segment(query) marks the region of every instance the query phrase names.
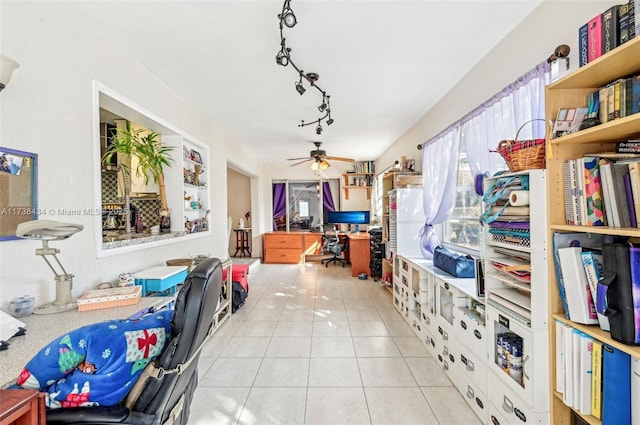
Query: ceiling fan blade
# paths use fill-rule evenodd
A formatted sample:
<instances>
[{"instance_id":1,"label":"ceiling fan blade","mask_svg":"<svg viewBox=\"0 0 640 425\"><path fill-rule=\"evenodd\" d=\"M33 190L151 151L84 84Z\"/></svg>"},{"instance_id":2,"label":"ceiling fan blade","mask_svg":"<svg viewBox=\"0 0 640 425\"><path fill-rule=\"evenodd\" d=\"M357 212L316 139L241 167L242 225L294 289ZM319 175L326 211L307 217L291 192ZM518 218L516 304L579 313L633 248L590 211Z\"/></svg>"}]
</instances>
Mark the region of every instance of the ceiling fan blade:
<instances>
[{"instance_id":1,"label":"ceiling fan blade","mask_svg":"<svg viewBox=\"0 0 640 425\"><path fill-rule=\"evenodd\" d=\"M340 161L351 162L355 162L355 160L350 158L346 158L329 156L325 156L325 159L335 160Z\"/></svg>"},{"instance_id":2,"label":"ceiling fan blade","mask_svg":"<svg viewBox=\"0 0 640 425\"><path fill-rule=\"evenodd\" d=\"M313 159L312 157L302 157L298 158L289 158L286 160L298 160Z\"/></svg>"},{"instance_id":3,"label":"ceiling fan blade","mask_svg":"<svg viewBox=\"0 0 640 425\"><path fill-rule=\"evenodd\" d=\"M308 158L304 160L290 165L290 167L291 167L308 162L314 160L314 158Z\"/></svg>"}]
</instances>

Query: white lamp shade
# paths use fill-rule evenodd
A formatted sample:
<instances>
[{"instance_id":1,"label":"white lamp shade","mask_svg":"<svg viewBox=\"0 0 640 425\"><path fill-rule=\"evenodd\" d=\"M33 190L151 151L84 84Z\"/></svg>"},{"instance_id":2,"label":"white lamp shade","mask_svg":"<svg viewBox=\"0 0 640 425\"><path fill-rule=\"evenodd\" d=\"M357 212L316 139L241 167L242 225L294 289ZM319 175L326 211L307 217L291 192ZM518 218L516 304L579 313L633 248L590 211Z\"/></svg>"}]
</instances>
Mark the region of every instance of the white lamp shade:
<instances>
[{"instance_id":1,"label":"white lamp shade","mask_svg":"<svg viewBox=\"0 0 640 425\"><path fill-rule=\"evenodd\" d=\"M15 61L11 59L4 55L0 55L0 84L7 86L11 78L12 74L15 69L19 67L19 64Z\"/></svg>"}]
</instances>

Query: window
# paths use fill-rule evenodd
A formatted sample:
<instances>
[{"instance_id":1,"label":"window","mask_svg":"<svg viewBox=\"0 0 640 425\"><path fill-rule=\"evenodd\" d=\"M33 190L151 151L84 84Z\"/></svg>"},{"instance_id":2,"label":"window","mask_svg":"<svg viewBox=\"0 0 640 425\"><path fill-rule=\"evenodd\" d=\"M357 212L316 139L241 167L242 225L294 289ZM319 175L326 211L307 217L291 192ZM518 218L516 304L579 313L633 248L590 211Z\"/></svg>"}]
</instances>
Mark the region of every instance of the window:
<instances>
[{"instance_id":1,"label":"window","mask_svg":"<svg viewBox=\"0 0 640 425\"><path fill-rule=\"evenodd\" d=\"M339 205L339 180L334 178L329 180L291 181L273 181L273 214L274 230L289 231L306 231L319 230L325 219L327 212L333 208L337 209ZM327 197L332 201L329 206Z\"/></svg>"}]
</instances>

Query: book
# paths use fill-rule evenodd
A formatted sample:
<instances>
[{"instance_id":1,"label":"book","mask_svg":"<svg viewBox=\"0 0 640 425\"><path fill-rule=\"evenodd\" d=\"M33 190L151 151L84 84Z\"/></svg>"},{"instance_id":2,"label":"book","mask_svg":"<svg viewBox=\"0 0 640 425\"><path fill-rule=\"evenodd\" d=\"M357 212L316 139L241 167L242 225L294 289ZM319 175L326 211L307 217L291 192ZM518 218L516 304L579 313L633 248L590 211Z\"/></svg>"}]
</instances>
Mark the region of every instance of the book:
<instances>
[{"instance_id":1,"label":"book","mask_svg":"<svg viewBox=\"0 0 640 425\"><path fill-rule=\"evenodd\" d=\"M573 380L573 408L579 410L581 403L581 333L578 329L572 329L572 358L571 365L573 369L571 373Z\"/></svg>"},{"instance_id":2,"label":"book","mask_svg":"<svg viewBox=\"0 0 640 425\"><path fill-rule=\"evenodd\" d=\"M598 419L602 420L602 344L599 340L594 340L592 344L592 388L591 411L591 415Z\"/></svg>"},{"instance_id":3,"label":"book","mask_svg":"<svg viewBox=\"0 0 640 425\"><path fill-rule=\"evenodd\" d=\"M581 257L582 248L578 246L574 247L559 248L558 252L565 288L565 292L571 320L577 323L586 324L596 324L598 323L594 305L590 295L590 291Z\"/></svg>"},{"instance_id":4,"label":"book","mask_svg":"<svg viewBox=\"0 0 640 425\"><path fill-rule=\"evenodd\" d=\"M560 393L564 392L564 340L563 334L565 331L570 332L571 327L557 320L555 322L555 336L556 356L555 363L556 367L555 374L555 389Z\"/></svg>"},{"instance_id":5,"label":"book","mask_svg":"<svg viewBox=\"0 0 640 425\"><path fill-rule=\"evenodd\" d=\"M640 35L640 0L633 0L629 0L630 4L633 1L633 5L634 13L631 15L630 13L630 31L634 30L633 37Z\"/></svg>"},{"instance_id":6,"label":"book","mask_svg":"<svg viewBox=\"0 0 640 425\"><path fill-rule=\"evenodd\" d=\"M614 103L613 120L621 117L622 93L621 89L624 79L618 79L613 83L614 91Z\"/></svg>"},{"instance_id":7,"label":"book","mask_svg":"<svg viewBox=\"0 0 640 425\"><path fill-rule=\"evenodd\" d=\"M579 158L571 161L575 169L575 179L576 177L575 185L576 197L577 207L576 205L577 213L577 225L587 225L587 207L585 193L585 173L584 158Z\"/></svg>"},{"instance_id":8,"label":"book","mask_svg":"<svg viewBox=\"0 0 640 425\"><path fill-rule=\"evenodd\" d=\"M582 67L588 63L588 24L586 23L579 28L579 37L578 35L579 40L578 44L579 52L579 66ZM628 18L629 14L627 13L627 26L629 22ZM628 7L626 11L628 12Z\"/></svg>"},{"instance_id":9,"label":"book","mask_svg":"<svg viewBox=\"0 0 640 425\"><path fill-rule=\"evenodd\" d=\"M574 214L575 210L573 207L572 193L571 186L571 173L570 169L571 165L569 160L563 162L563 183L565 206L565 211L566 223L570 225L574 225L575 221Z\"/></svg>"},{"instance_id":10,"label":"book","mask_svg":"<svg viewBox=\"0 0 640 425\"><path fill-rule=\"evenodd\" d=\"M630 174L626 174L622 177L624 178L625 192L627 200L627 206L629 211L630 221L630 227L637 227L636 214L630 178Z\"/></svg>"},{"instance_id":11,"label":"book","mask_svg":"<svg viewBox=\"0 0 640 425\"><path fill-rule=\"evenodd\" d=\"M632 140L617 142L615 151L618 153L629 153L640 154L640 139L635 139L637 140Z\"/></svg>"},{"instance_id":12,"label":"book","mask_svg":"<svg viewBox=\"0 0 640 425\"><path fill-rule=\"evenodd\" d=\"M633 78L631 77L625 79L625 88L624 93L625 99L624 116L632 115L633 95L632 91L633 89Z\"/></svg>"},{"instance_id":13,"label":"book","mask_svg":"<svg viewBox=\"0 0 640 425\"><path fill-rule=\"evenodd\" d=\"M603 163L601 160L600 167L602 183L603 196L605 207L605 214L607 223L611 227L621 227L620 221L620 217L617 210L617 205L613 194L614 190L612 179L611 169L612 163Z\"/></svg>"},{"instance_id":14,"label":"book","mask_svg":"<svg viewBox=\"0 0 640 425\"><path fill-rule=\"evenodd\" d=\"M631 2L620 5L619 10L619 19L618 23L619 39L619 45L622 45L630 40L629 22L630 18L630 10L633 14L633 8L632 10L633 3Z\"/></svg>"},{"instance_id":15,"label":"book","mask_svg":"<svg viewBox=\"0 0 640 425\"><path fill-rule=\"evenodd\" d=\"M575 116L576 116L577 108L560 108L557 114L552 133L554 138L570 133Z\"/></svg>"},{"instance_id":16,"label":"book","mask_svg":"<svg viewBox=\"0 0 640 425\"><path fill-rule=\"evenodd\" d=\"M607 120L610 121L615 118L615 82L612 82L606 85L607 93L607 103L608 101L607 110Z\"/></svg>"},{"instance_id":17,"label":"book","mask_svg":"<svg viewBox=\"0 0 640 425\"><path fill-rule=\"evenodd\" d=\"M602 254L591 251L584 251L581 253L583 265L589 286L591 298L595 308L599 326L602 330L609 331L610 327L608 319L604 312L604 308L600 308L596 302L598 298L597 295L598 282L603 278Z\"/></svg>"},{"instance_id":18,"label":"book","mask_svg":"<svg viewBox=\"0 0 640 425\"><path fill-rule=\"evenodd\" d=\"M619 5L614 5L605 11L602 15L602 54L607 53L614 49L618 46L619 22Z\"/></svg>"},{"instance_id":19,"label":"book","mask_svg":"<svg viewBox=\"0 0 640 425\"><path fill-rule=\"evenodd\" d=\"M608 92L606 86L604 86L599 89L599 100L598 117L601 123L606 123L608 120L608 101L607 96Z\"/></svg>"},{"instance_id":20,"label":"book","mask_svg":"<svg viewBox=\"0 0 640 425\"><path fill-rule=\"evenodd\" d=\"M578 332L579 338L579 376L578 399L578 410L584 415L591 415L592 381L592 350L593 338L582 332Z\"/></svg>"},{"instance_id":21,"label":"book","mask_svg":"<svg viewBox=\"0 0 640 425\"><path fill-rule=\"evenodd\" d=\"M574 329L570 328L563 331L564 373L564 384L563 401L567 406L572 407L574 406L574 399L573 358L573 333Z\"/></svg>"},{"instance_id":22,"label":"book","mask_svg":"<svg viewBox=\"0 0 640 425\"><path fill-rule=\"evenodd\" d=\"M588 62L591 62L598 58L602 55L602 38L602 15L598 14L588 21Z\"/></svg>"},{"instance_id":23,"label":"book","mask_svg":"<svg viewBox=\"0 0 640 425\"><path fill-rule=\"evenodd\" d=\"M634 205L636 221L636 227L640 220L640 161L629 162L629 174L631 185L632 194Z\"/></svg>"},{"instance_id":24,"label":"book","mask_svg":"<svg viewBox=\"0 0 640 425\"><path fill-rule=\"evenodd\" d=\"M611 345L603 345L602 349L603 355L603 374L602 378L603 384L602 417L603 424L631 424L631 363L630 355Z\"/></svg>"},{"instance_id":25,"label":"book","mask_svg":"<svg viewBox=\"0 0 640 425\"><path fill-rule=\"evenodd\" d=\"M584 169L584 194L586 202L586 225L591 226L602 226L606 225L603 196L602 191L602 184L600 176L599 163L599 158L595 157L583 157Z\"/></svg>"},{"instance_id":26,"label":"book","mask_svg":"<svg viewBox=\"0 0 640 425\"><path fill-rule=\"evenodd\" d=\"M633 358L631 366L631 400L640 400L640 358ZM635 402L632 406L632 424L640 424L640 403Z\"/></svg>"},{"instance_id":27,"label":"book","mask_svg":"<svg viewBox=\"0 0 640 425\"><path fill-rule=\"evenodd\" d=\"M637 76L630 77L632 81L632 87L631 114L640 113L640 75L635 75Z\"/></svg>"},{"instance_id":28,"label":"book","mask_svg":"<svg viewBox=\"0 0 640 425\"><path fill-rule=\"evenodd\" d=\"M624 176L629 174L628 164L624 162L616 162L611 165L611 173L613 186L613 197L617 207L620 220L620 227L631 227L631 223L625 184L624 181Z\"/></svg>"}]
</instances>

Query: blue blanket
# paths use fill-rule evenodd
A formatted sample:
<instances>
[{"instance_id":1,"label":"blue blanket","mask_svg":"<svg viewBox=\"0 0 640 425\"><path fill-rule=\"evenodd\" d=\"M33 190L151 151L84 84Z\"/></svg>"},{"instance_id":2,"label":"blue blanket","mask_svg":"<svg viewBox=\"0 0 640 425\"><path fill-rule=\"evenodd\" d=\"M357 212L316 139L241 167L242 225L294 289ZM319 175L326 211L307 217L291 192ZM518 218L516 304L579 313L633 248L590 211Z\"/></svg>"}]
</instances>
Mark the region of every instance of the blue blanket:
<instances>
[{"instance_id":1,"label":"blue blanket","mask_svg":"<svg viewBox=\"0 0 640 425\"><path fill-rule=\"evenodd\" d=\"M46 403L49 408L88 406L96 405L109 406L119 404L126 396L146 365L161 353L169 336L171 319L173 311L168 310L153 313L136 320L113 320L85 326L72 331L54 340L37 353L25 366L17 381L18 387L34 389L48 393Z\"/></svg>"}]
</instances>

